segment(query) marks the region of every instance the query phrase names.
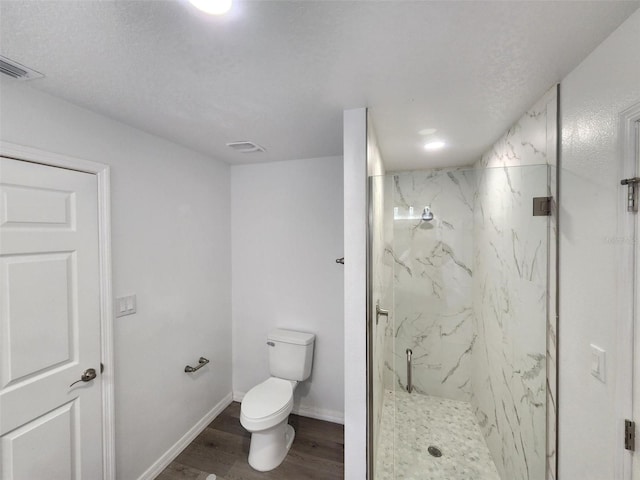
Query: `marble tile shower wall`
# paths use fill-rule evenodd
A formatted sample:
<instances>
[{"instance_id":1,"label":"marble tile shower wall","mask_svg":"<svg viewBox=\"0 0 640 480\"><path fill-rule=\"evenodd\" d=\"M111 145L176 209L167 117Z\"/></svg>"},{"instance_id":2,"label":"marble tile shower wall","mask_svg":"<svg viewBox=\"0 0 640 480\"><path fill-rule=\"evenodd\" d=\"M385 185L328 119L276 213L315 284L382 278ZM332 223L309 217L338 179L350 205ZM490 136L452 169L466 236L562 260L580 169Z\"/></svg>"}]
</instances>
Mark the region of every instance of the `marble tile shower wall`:
<instances>
[{"instance_id":1,"label":"marble tile shower wall","mask_svg":"<svg viewBox=\"0 0 640 480\"><path fill-rule=\"evenodd\" d=\"M394 337L396 318L394 299L395 294L394 259L393 253L394 225L393 211L394 213L393 192L395 183L393 175L386 175L384 183L384 243L383 259L385 284L382 307L391 311L383 332L384 337L383 366L383 386L384 390L393 390L395 379L394 358L395 344Z\"/></svg>"},{"instance_id":2,"label":"marble tile shower wall","mask_svg":"<svg viewBox=\"0 0 640 480\"><path fill-rule=\"evenodd\" d=\"M473 206L475 187L475 172L467 169L443 169L434 171L405 173L393 176L394 185L389 203L393 202L393 240L386 248L386 255L393 263L394 285L394 323L390 333L394 340L387 345L386 374L387 389L406 388L406 348L413 350L413 385L416 392L459 400L469 401L471 397L471 354L476 338L473 328L472 315ZM422 221L421 216L424 206L430 206L434 216L431 222Z\"/></svg>"},{"instance_id":3,"label":"marble tile shower wall","mask_svg":"<svg viewBox=\"0 0 640 480\"><path fill-rule=\"evenodd\" d=\"M555 195L553 185L555 161L556 93L554 87L512 127L475 166L478 175L474 219L474 250L473 307L474 329L477 335L473 353L472 383L473 389L472 405L501 478L512 480L555 479L555 372L547 372L548 362L555 369L555 324L548 320L547 310L554 311L553 284L549 284L549 267L555 255L555 229L549 230L549 218L531 216L532 197ZM550 440L548 454L545 449L547 436ZM551 407L547 418L547 403ZM547 390L547 376L551 381Z\"/></svg>"},{"instance_id":4,"label":"marble tile shower wall","mask_svg":"<svg viewBox=\"0 0 640 480\"><path fill-rule=\"evenodd\" d=\"M480 173L475 218L473 313L476 338L471 372L473 388L472 406L502 479L523 480L541 480L545 478L546 374L547 217L531 217L531 197L546 195L547 166L533 167L512 167L501 169L486 169Z\"/></svg>"}]
</instances>

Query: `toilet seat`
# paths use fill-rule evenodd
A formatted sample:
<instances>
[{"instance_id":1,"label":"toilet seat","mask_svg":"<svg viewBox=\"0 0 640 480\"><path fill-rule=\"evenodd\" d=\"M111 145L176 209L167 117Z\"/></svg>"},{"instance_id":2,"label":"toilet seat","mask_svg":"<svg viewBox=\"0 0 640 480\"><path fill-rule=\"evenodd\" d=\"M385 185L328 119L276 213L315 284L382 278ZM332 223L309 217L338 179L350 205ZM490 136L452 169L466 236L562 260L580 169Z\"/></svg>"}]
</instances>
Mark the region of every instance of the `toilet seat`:
<instances>
[{"instance_id":1,"label":"toilet seat","mask_svg":"<svg viewBox=\"0 0 640 480\"><path fill-rule=\"evenodd\" d=\"M291 381L272 377L254 387L244 396L241 405L241 410L240 421L244 428L251 432L264 430L275 426L287 418L291 412L293 404L293 386Z\"/></svg>"}]
</instances>

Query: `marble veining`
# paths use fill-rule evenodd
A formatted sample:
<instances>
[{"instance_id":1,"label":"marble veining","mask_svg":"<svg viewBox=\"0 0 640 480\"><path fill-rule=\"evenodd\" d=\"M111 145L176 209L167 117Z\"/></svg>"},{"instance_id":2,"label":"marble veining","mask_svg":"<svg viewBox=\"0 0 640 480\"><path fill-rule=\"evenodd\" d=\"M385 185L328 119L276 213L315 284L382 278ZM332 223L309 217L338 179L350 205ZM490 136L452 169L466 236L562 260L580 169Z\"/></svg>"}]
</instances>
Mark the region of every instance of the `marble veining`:
<instances>
[{"instance_id":1,"label":"marble veining","mask_svg":"<svg viewBox=\"0 0 640 480\"><path fill-rule=\"evenodd\" d=\"M469 403L401 391L386 391L384 397L379 450L375 468L375 480L401 479L406 480L500 480L499 476ZM443 452L439 459L428 454L427 450L430 445L436 446Z\"/></svg>"},{"instance_id":2,"label":"marble veining","mask_svg":"<svg viewBox=\"0 0 640 480\"><path fill-rule=\"evenodd\" d=\"M549 266L555 234L548 217L532 217L531 212L532 197L553 195L551 171L547 164L555 161L555 142L549 137L555 129L554 109L550 110L552 118L546 112L555 103L555 92L550 92L518 121L477 164L477 182L474 217L474 236L473 321L477 339L472 355L472 407L502 480L538 480L555 478L553 465L555 452L553 441L547 452L547 436L555 436L555 414L551 423L547 414L548 403L554 409L555 388L548 389L549 361L555 369L555 328L551 328L548 312L556 310L550 301Z\"/></svg>"},{"instance_id":3,"label":"marble veining","mask_svg":"<svg viewBox=\"0 0 640 480\"><path fill-rule=\"evenodd\" d=\"M472 258L473 208L475 185L475 171L462 169L443 169L430 171L395 174L391 198L386 201L393 204L393 241L386 249L387 256L393 262L394 290L393 304L395 328L389 332L393 337L393 350L387 352L387 374L385 386L389 389L406 387L406 348L413 350L413 384L416 392L460 400L471 399L470 364L471 352L476 338L472 330ZM430 222L422 221L421 214L425 206L430 206L435 218Z\"/></svg>"},{"instance_id":4,"label":"marble veining","mask_svg":"<svg viewBox=\"0 0 640 480\"><path fill-rule=\"evenodd\" d=\"M512 171L509 177L499 169L491 169L484 172L479 185L478 202L483 204L484 220L477 218L475 235L474 321L478 339L473 355L472 383L473 387L472 405L502 478L538 480L544 478L546 427L546 304L547 278L546 217L532 217L530 203L532 196L543 196L546 190L547 166L534 167L509 167Z\"/></svg>"}]
</instances>

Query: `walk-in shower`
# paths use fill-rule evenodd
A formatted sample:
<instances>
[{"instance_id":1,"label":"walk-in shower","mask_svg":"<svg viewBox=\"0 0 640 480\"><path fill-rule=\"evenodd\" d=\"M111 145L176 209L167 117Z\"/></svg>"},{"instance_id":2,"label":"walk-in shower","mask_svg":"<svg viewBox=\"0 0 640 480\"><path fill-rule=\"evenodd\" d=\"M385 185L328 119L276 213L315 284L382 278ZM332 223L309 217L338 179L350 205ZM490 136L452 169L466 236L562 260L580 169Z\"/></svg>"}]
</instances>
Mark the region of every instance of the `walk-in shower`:
<instances>
[{"instance_id":1,"label":"walk-in shower","mask_svg":"<svg viewBox=\"0 0 640 480\"><path fill-rule=\"evenodd\" d=\"M369 432L370 478L377 480L409 479L538 480L555 479L555 222L555 204L549 199L555 196L555 96L526 116L490 152L470 167L393 173L370 178L370 260L370 301L390 312L369 327ZM533 207L546 201L551 211Z\"/></svg>"}]
</instances>

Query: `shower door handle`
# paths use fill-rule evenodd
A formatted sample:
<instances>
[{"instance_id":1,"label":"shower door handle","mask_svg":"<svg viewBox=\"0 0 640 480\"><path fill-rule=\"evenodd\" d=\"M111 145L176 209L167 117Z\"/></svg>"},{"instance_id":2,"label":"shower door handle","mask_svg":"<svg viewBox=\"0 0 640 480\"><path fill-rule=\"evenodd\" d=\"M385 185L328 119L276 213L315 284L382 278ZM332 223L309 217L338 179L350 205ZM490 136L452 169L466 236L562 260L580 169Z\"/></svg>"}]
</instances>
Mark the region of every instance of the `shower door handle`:
<instances>
[{"instance_id":1,"label":"shower door handle","mask_svg":"<svg viewBox=\"0 0 640 480\"><path fill-rule=\"evenodd\" d=\"M412 393L413 388L412 383L412 350L408 348L406 349L407 363L407 391L408 393Z\"/></svg>"},{"instance_id":2,"label":"shower door handle","mask_svg":"<svg viewBox=\"0 0 640 480\"><path fill-rule=\"evenodd\" d=\"M384 316L388 318L389 316L389 311L381 308L379 302L379 300L376 305L376 325L378 324L380 315L381 316Z\"/></svg>"}]
</instances>

